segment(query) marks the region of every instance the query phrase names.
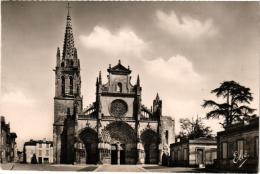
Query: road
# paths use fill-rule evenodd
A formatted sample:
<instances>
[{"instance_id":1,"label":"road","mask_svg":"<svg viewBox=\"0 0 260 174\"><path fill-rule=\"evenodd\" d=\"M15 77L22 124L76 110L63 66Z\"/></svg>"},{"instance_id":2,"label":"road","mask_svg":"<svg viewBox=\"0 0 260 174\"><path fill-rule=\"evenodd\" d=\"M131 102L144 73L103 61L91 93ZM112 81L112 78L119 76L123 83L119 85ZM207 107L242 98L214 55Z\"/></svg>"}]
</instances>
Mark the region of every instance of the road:
<instances>
[{"instance_id":1,"label":"road","mask_svg":"<svg viewBox=\"0 0 260 174\"><path fill-rule=\"evenodd\" d=\"M167 167L155 165L66 165L46 164L24 164L14 163L12 164L1 164L2 169L7 170L22 170L43 171L82 171L107 172L157 172L162 172L166 173L171 172L178 172L193 173L197 173L201 172L203 173L210 172L204 169L203 170L195 168L179 167Z\"/></svg>"}]
</instances>

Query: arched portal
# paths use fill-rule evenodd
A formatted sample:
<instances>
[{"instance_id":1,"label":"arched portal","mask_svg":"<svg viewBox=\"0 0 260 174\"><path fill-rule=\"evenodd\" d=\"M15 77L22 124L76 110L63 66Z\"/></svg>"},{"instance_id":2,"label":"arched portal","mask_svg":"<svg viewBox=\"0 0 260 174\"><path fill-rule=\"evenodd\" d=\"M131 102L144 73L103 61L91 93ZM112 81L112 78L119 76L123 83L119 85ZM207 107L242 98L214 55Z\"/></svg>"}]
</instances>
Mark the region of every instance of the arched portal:
<instances>
[{"instance_id":1,"label":"arched portal","mask_svg":"<svg viewBox=\"0 0 260 174\"><path fill-rule=\"evenodd\" d=\"M141 140L144 147L145 157L145 164L157 164L158 162L158 136L156 132L150 129L146 130L141 134Z\"/></svg>"},{"instance_id":2,"label":"arched portal","mask_svg":"<svg viewBox=\"0 0 260 174\"><path fill-rule=\"evenodd\" d=\"M86 163L89 164L96 164L98 161L98 135L96 131L90 128L86 128L80 132L79 136L81 140L84 144L86 149Z\"/></svg>"},{"instance_id":3,"label":"arched portal","mask_svg":"<svg viewBox=\"0 0 260 174\"><path fill-rule=\"evenodd\" d=\"M105 131L106 132L110 135L109 142L108 142L111 146L111 164L136 164L137 153L136 148L136 134L134 130L131 126L126 123L122 121L115 121L106 126Z\"/></svg>"}]
</instances>

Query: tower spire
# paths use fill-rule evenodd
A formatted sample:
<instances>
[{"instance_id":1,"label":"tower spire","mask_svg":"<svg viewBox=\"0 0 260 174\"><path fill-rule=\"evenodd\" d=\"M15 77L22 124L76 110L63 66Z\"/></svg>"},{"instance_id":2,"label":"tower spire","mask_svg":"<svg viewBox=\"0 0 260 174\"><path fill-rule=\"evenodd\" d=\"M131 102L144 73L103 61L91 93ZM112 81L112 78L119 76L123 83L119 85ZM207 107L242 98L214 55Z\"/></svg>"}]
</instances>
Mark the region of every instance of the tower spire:
<instances>
[{"instance_id":1,"label":"tower spire","mask_svg":"<svg viewBox=\"0 0 260 174\"><path fill-rule=\"evenodd\" d=\"M99 82L98 77L96 79L96 84L98 87Z\"/></svg>"},{"instance_id":2,"label":"tower spire","mask_svg":"<svg viewBox=\"0 0 260 174\"><path fill-rule=\"evenodd\" d=\"M68 12L66 22L65 36L64 39L63 52L62 59L73 59L74 51L75 50L74 47L74 41L72 29L72 24L70 14L69 8L70 10L69 2L67 6Z\"/></svg>"},{"instance_id":3,"label":"tower spire","mask_svg":"<svg viewBox=\"0 0 260 174\"><path fill-rule=\"evenodd\" d=\"M156 96L156 100L160 100L158 92L157 92Z\"/></svg>"},{"instance_id":4,"label":"tower spire","mask_svg":"<svg viewBox=\"0 0 260 174\"><path fill-rule=\"evenodd\" d=\"M102 84L102 80L101 71L99 71L99 77L98 81L99 79L99 84Z\"/></svg>"},{"instance_id":5,"label":"tower spire","mask_svg":"<svg viewBox=\"0 0 260 174\"><path fill-rule=\"evenodd\" d=\"M140 80L139 75L138 73L136 85L139 86L140 86Z\"/></svg>"}]
</instances>

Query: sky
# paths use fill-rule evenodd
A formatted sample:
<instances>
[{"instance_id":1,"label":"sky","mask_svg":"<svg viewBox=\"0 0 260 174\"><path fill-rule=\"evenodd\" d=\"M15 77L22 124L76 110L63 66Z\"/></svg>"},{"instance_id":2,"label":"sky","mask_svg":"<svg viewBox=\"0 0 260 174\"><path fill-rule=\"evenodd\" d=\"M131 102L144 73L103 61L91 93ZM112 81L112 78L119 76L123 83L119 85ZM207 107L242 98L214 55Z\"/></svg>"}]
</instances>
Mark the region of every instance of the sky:
<instances>
[{"instance_id":1,"label":"sky","mask_svg":"<svg viewBox=\"0 0 260 174\"><path fill-rule=\"evenodd\" d=\"M103 82L106 82L108 64L115 66L120 58L122 65L129 66L132 71L132 84L134 84L139 73L142 90L142 101L148 108L152 105L152 101L158 92L163 102L163 115L174 117L176 124L176 134L179 130L179 118L190 118L198 116L204 117L208 109L201 108L204 98L222 101L209 92L220 85L224 80L233 80L251 89L254 99L250 106L257 109L256 113L259 114L259 15L258 2L71 2L70 14L72 18L72 23L75 42L81 64L83 106L86 107L95 100L95 80L101 70ZM31 139L45 139L52 140L52 128L54 113L53 104L55 75L53 71L55 64L57 47L63 48L63 44L67 11L65 2L1 2L1 82L0 115L5 116L6 121L10 122L11 130L17 133L18 148L22 149L23 143ZM218 124L219 120L204 120L205 124L213 129L215 133L223 128Z\"/></svg>"}]
</instances>

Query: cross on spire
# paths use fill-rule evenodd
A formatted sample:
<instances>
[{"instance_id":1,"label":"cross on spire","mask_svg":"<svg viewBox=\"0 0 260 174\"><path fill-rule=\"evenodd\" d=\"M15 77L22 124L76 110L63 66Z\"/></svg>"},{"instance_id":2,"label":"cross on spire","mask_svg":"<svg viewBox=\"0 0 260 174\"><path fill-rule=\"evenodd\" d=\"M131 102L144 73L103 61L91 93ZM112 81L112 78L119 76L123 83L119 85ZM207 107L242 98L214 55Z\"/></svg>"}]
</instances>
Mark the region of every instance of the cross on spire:
<instances>
[{"instance_id":1,"label":"cross on spire","mask_svg":"<svg viewBox=\"0 0 260 174\"><path fill-rule=\"evenodd\" d=\"M65 59L73 59L75 50L74 44L74 40L72 30L72 25L71 18L69 13L69 9L71 8L69 3L68 2L66 7L68 10L67 18L66 23L65 35L63 49L63 53L62 58Z\"/></svg>"},{"instance_id":2,"label":"cross on spire","mask_svg":"<svg viewBox=\"0 0 260 174\"><path fill-rule=\"evenodd\" d=\"M69 15L69 9L72 8L69 4L69 1L66 8L68 9L68 17Z\"/></svg>"}]
</instances>

